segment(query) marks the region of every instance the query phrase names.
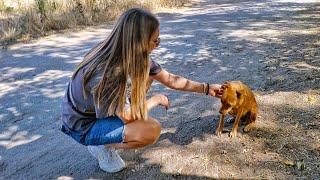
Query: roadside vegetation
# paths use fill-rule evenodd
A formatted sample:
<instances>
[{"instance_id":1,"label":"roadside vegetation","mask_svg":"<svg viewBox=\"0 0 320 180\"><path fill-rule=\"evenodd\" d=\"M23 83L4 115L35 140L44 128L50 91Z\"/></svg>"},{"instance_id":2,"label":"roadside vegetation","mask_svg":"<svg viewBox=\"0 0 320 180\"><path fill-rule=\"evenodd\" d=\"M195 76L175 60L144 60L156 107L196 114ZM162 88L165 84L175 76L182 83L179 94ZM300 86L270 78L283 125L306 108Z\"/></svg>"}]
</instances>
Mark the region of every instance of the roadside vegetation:
<instances>
[{"instance_id":1,"label":"roadside vegetation","mask_svg":"<svg viewBox=\"0 0 320 180\"><path fill-rule=\"evenodd\" d=\"M162 8L171 8L184 6L191 1L189 0L0 0L0 44L3 45L18 41L26 41L32 38L45 35L50 32L77 28L85 26L93 25L114 20L121 13L125 10L132 7L141 7L156 11Z\"/></svg>"}]
</instances>

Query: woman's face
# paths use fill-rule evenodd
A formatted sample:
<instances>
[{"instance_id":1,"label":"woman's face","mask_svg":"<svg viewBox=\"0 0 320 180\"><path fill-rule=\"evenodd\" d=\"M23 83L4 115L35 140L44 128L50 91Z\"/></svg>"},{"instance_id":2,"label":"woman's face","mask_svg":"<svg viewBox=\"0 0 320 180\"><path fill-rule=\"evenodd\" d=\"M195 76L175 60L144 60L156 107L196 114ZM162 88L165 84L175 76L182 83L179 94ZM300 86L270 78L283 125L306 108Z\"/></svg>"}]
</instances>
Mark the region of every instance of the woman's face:
<instances>
[{"instance_id":1,"label":"woman's face","mask_svg":"<svg viewBox=\"0 0 320 180\"><path fill-rule=\"evenodd\" d=\"M149 42L149 47L148 52L151 53L155 48L159 46L160 42L159 33L159 26L154 33L152 35Z\"/></svg>"}]
</instances>

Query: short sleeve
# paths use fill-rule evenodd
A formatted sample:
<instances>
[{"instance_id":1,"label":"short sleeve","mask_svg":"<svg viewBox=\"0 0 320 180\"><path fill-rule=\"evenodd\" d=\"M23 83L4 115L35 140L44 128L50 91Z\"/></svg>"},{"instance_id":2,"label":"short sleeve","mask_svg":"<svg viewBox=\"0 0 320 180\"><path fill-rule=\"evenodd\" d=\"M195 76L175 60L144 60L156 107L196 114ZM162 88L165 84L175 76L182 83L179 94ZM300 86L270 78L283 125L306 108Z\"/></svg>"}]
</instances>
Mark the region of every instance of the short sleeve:
<instances>
[{"instance_id":1,"label":"short sleeve","mask_svg":"<svg viewBox=\"0 0 320 180\"><path fill-rule=\"evenodd\" d=\"M156 62L152 60L151 61L150 66L150 70L149 74L150 76L157 75L162 69L162 67Z\"/></svg>"}]
</instances>

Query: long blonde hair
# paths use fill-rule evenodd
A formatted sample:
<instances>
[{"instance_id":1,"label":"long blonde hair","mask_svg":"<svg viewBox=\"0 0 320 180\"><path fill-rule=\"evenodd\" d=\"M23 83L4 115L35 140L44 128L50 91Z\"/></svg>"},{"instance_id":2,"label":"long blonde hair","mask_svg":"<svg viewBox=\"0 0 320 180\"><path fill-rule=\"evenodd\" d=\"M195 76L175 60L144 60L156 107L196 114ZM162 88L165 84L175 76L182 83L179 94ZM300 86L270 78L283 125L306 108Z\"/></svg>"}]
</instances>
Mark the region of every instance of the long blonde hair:
<instances>
[{"instance_id":1,"label":"long blonde hair","mask_svg":"<svg viewBox=\"0 0 320 180\"><path fill-rule=\"evenodd\" d=\"M120 17L108 38L90 50L81 63L77 67L73 77L73 79L79 70L88 65L88 68L84 75L83 82L83 94L86 99L88 90L87 85L91 77L95 75L100 71L103 71L101 80L93 90L93 99L98 103L98 107L106 116L114 115L119 107L120 113L124 113L126 86L126 81L130 78L132 83L131 90L131 114L134 119L141 119L145 120L147 118L146 95L146 89L147 79L149 75L149 55L148 50L150 38L159 26L159 22L155 16L149 12L145 10L137 8L132 8L123 13Z\"/></svg>"}]
</instances>

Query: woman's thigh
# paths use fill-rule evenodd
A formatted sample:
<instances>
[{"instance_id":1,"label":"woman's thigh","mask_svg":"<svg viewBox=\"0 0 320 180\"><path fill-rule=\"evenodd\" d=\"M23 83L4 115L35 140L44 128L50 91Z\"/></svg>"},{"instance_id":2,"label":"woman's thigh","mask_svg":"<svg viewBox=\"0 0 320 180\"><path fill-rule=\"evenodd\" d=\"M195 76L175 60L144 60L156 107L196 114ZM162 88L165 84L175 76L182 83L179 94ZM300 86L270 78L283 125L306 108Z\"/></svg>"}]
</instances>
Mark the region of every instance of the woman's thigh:
<instances>
[{"instance_id":1,"label":"woman's thigh","mask_svg":"<svg viewBox=\"0 0 320 180\"><path fill-rule=\"evenodd\" d=\"M122 143L124 139L124 126L125 126L123 122L119 117L115 116L113 117L109 117L97 120L86 135L85 140L85 145L101 145L117 143Z\"/></svg>"},{"instance_id":2,"label":"woman's thigh","mask_svg":"<svg viewBox=\"0 0 320 180\"><path fill-rule=\"evenodd\" d=\"M125 125L124 138L124 142L140 142L149 144L152 143L158 139L160 135L161 129L161 124L155 119L151 117L149 117L148 120L145 121L141 120L137 120L132 122Z\"/></svg>"}]
</instances>

